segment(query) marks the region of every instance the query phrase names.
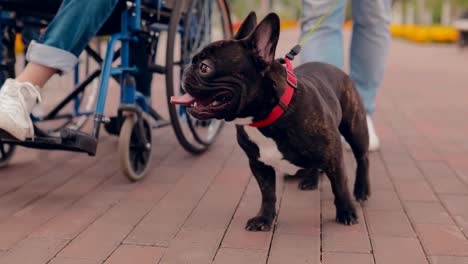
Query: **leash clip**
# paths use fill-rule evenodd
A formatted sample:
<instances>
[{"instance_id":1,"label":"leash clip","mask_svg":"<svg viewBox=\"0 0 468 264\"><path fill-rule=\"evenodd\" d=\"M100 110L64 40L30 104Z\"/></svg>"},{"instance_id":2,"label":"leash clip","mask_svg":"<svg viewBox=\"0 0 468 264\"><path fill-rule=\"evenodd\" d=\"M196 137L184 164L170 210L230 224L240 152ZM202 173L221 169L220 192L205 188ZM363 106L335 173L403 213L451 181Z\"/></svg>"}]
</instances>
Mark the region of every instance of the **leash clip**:
<instances>
[{"instance_id":1,"label":"leash clip","mask_svg":"<svg viewBox=\"0 0 468 264\"><path fill-rule=\"evenodd\" d=\"M301 50L301 45L295 45L290 51L287 55L286 53L286 58L287 58L292 61L293 59L294 61L295 56L299 54Z\"/></svg>"}]
</instances>

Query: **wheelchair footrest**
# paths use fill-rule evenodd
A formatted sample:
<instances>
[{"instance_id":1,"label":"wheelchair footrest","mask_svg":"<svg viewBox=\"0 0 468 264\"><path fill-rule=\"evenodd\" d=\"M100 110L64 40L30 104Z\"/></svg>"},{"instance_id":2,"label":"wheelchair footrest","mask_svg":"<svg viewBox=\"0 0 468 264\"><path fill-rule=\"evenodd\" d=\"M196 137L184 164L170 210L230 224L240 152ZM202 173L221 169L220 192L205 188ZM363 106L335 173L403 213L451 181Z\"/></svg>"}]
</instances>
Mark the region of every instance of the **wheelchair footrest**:
<instances>
[{"instance_id":1,"label":"wheelchair footrest","mask_svg":"<svg viewBox=\"0 0 468 264\"><path fill-rule=\"evenodd\" d=\"M60 134L60 137L53 137L49 136L45 137L35 137L34 140L28 139L25 141L10 140L4 139L2 142L14 145L24 146L24 147L40 149L53 150L60 150L78 152L82 152L86 153L91 156L95 155L97 147L97 139L85 133L76 130L68 129L63 129Z\"/></svg>"}]
</instances>

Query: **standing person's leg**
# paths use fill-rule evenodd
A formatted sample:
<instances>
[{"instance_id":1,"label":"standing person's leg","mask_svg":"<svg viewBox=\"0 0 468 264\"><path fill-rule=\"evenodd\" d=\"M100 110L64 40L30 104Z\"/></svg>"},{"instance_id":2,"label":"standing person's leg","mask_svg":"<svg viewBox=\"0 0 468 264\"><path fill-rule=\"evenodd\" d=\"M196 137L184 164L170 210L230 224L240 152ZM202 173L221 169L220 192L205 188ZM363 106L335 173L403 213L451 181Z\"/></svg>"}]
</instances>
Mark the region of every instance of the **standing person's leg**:
<instances>
[{"instance_id":1,"label":"standing person's leg","mask_svg":"<svg viewBox=\"0 0 468 264\"><path fill-rule=\"evenodd\" d=\"M317 61L329 63L335 65L336 67L343 68L343 47L342 28L345 18L346 0L337 0L337 4L316 30L310 36L305 42L300 55L302 63ZM303 17L301 23L301 39L333 5L335 0L303 0Z\"/></svg>"},{"instance_id":2,"label":"standing person's leg","mask_svg":"<svg viewBox=\"0 0 468 264\"><path fill-rule=\"evenodd\" d=\"M11 137L21 140L34 136L34 130L29 114L34 106L40 98L39 87L43 86L55 73L71 71L77 62L79 55L88 43L96 34L111 14L119 0L64 0L59 12L47 28L40 43L33 41L28 48L26 59L30 62L15 80L7 80L0 90L0 137Z\"/></svg>"},{"instance_id":3,"label":"standing person's leg","mask_svg":"<svg viewBox=\"0 0 468 264\"><path fill-rule=\"evenodd\" d=\"M375 110L375 100L377 92L383 78L384 70L391 37L389 29L391 13L391 0L353 0L352 4L353 26L353 32L351 45L350 60L351 77L354 81L359 92L364 102L368 116L368 122L370 141L370 150L377 150L379 147L379 141L374 129L372 121L370 117Z\"/></svg>"}]
</instances>

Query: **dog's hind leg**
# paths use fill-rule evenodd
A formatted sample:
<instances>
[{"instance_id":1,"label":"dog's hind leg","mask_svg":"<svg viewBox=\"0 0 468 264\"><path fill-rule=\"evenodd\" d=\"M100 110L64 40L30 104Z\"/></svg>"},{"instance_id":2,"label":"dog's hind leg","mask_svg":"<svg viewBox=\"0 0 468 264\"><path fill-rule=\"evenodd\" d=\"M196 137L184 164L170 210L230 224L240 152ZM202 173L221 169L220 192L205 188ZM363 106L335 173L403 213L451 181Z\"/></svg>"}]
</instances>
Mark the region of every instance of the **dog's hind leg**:
<instances>
[{"instance_id":1,"label":"dog's hind leg","mask_svg":"<svg viewBox=\"0 0 468 264\"><path fill-rule=\"evenodd\" d=\"M333 193L335 198L336 216L336 221L343 224L347 225L351 225L357 223L357 216L355 208L352 202L347 183L347 178L345 172L343 159L343 155L341 151L341 147L338 148L340 152L337 157L332 159L328 161L326 166L324 170L330 180L331 185Z\"/></svg>"},{"instance_id":2,"label":"dog's hind leg","mask_svg":"<svg viewBox=\"0 0 468 264\"><path fill-rule=\"evenodd\" d=\"M352 113L350 117L342 120L339 128L340 132L349 144L352 150L357 163L356 176L354 187L354 196L359 202L366 201L370 194L369 164L368 153L369 139L365 114L357 113Z\"/></svg>"},{"instance_id":3,"label":"dog's hind leg","mask_svg":"<svg viewBox=\"0 0 468 264\"><path fill-rule=\"evenodd\" d=\"M307 168L309 169L302 169L298 170L294 176L290 177L296 179L300 179L300 181L297 187L301 190L316 190L318 187L319 179L322 172L321 170L317 169Z\"/></svg>"}]
</instances>

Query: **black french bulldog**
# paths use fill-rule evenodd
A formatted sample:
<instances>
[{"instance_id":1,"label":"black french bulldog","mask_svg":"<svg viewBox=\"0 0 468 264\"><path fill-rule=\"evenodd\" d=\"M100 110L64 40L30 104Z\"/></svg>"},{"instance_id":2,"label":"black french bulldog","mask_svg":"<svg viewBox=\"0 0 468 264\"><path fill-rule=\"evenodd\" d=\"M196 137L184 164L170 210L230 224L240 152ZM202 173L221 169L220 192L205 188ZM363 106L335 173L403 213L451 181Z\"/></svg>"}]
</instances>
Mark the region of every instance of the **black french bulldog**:
<instances>
[{"instance_id":1,"label":"black french bulldog","mask_svg":"<svg viewBox=\"0 0 468 264\"><path fill-rule=\"evenodd\" d=\"M348 225L357 223L357 215L351 199L344 168L341 137L340 132L350 145L357 162L356 180L354 187L354 196L359 201L365 201L371 193L368 174L368 133L364 106L352 80L341 70L331 65L317 62L304 64L293 70L298 80L298 84L287 110L282 116L270 125L260 128L238 125L237 130L238 143L248 156L250 167L259 185L262 196L262 203L259 214L248 221L245 229L255 231L269 231L276 213L276 190L275 167L289 166L295 170L296 175L303 178L301 185L304 189L312 189L317 187L320 171L325 172L329 178L335 198L336 214L336 221ZM233 39L215 42L209 45L193 58L192 64L184 71L183 86L187 93L183 96L172 98L172 103L186 105L190 114L199 119L209 119L214 118L237 122L247 120L255 122L266 118L279 101L286 88L287 74L282 64L275 60L275 52L280 32L280 20L276 14L270 14L256 27L256 14L251 12Z\"/></svg>"}]
</instances>

